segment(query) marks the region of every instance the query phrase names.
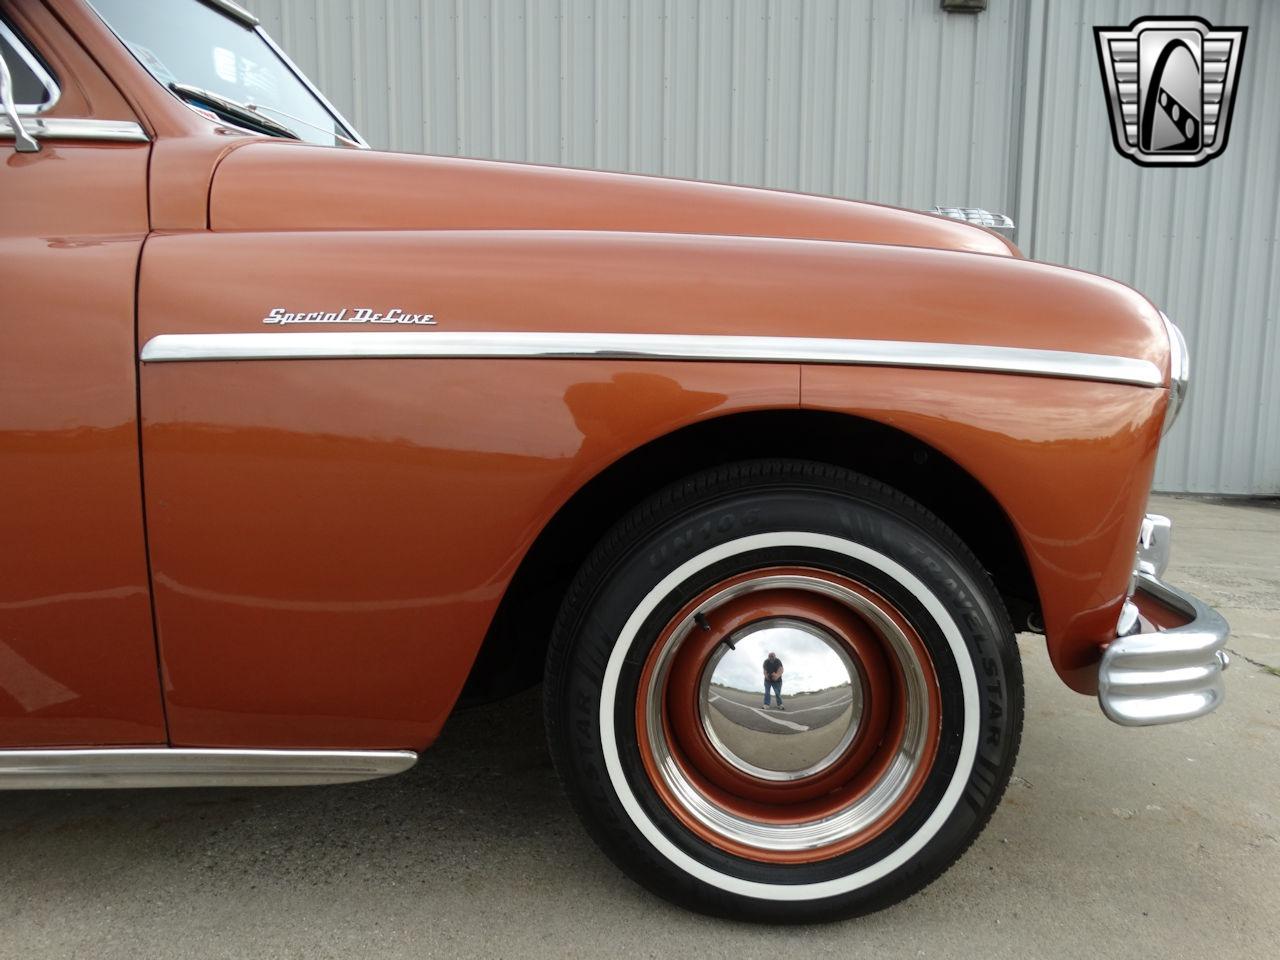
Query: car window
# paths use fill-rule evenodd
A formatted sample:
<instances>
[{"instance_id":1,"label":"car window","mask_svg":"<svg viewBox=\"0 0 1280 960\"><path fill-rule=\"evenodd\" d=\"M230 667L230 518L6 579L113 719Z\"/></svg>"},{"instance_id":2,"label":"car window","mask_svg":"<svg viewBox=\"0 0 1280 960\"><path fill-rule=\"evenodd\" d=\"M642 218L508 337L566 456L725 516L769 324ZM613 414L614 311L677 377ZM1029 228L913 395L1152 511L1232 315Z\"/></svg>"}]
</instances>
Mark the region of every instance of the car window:
<instances>
[{"instance_id":1,"label":"car window","mask_svg":"<svg viewBox=\"0 0 1280 960\"><path fill-rule=\"evenodd\" d=\"M51 74L10 25L0 19L0 53L9 69L14 88L13 96L19 113L36 113L51 106L58 96L58 87Z\"/></svg>"},{"instance_id":2,"label":"car window","mask_svg":"<svg viewBox=\"0 0 1280 960\"><path fill-rule=\"evenodd\" d=\"M352 135L255 28L199 0L90 0L92 6L156 80L167 87L174 83L198 88L258 109L309 142L330 145Z\"/></svg>"}]
</instances>

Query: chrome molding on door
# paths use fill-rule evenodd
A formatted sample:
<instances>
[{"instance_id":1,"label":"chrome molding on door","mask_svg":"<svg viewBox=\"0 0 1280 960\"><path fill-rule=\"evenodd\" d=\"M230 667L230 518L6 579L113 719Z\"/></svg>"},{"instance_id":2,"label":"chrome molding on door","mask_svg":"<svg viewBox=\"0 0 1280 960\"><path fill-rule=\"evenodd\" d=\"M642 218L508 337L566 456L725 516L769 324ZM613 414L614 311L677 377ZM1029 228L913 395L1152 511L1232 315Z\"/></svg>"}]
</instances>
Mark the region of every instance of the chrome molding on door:
<instances>
[{"instance_id":1,"label":"chrome molding on door","mask_svg":"<svg viewBox=\"0 0 1280 960\"><path fill-rule=\"evenodd\" d=\"M1148 360L1063 351L983 345L854 339L570 332L354 332L292 333L161 334L150 339L140 353L143 362L385 358L464 358L609 359L766 362L910 367L991 372L1109 382L1154 387L1165 384L1160 370Z\"/></svg>"},{"instance_id":2,"label":"chrome molding on door","mask_svg":"<svg viewBox=\"0 0 1280 960\"><path fill-rule=\"evenodd\" d=\"M141 126L134 121L67 118L47 118L23 116L20 120L22 128L29 136L47 140L80 140L122 142L147 142L149 138ZM0 137L14 137L14 129L9 119L0 117Z\"/></svg>"},{"instance_id":3,"label":"chrome molding on door","mask_svg":"<svg viewBox=\"0 0 1280 960\"><path fill-rule=\"evenodd\" d=\"M286 786L347 783L402 773L416 763L418 754L408 751L302 750L175 748L98 748L92 749L60 749L0 750L0 790L217 786Z\"/></svg>"}]
</instances>

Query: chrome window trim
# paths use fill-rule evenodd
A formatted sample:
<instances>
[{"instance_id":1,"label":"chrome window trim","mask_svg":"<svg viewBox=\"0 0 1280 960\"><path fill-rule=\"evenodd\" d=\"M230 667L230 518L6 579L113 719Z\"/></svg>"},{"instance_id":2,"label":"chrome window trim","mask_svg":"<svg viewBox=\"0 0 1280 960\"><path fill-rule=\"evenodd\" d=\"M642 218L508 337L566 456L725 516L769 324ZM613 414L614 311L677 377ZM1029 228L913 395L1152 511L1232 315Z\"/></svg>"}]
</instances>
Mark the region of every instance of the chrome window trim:
<instances>
[{"instance_id":1,"label":"chrome window trim","mask_svg":"<svg viewBox=\"0 0 1280 960\"><path fill-rule=\"evenodd\" d=\"M60 98L60 88L57 82L30 49L26 43L17 36L4 20L0 20L0 34L30 69L48 93L50 99L40 104L26 104L16 103L15 108L21 116L35 116L52 108ZM6 128L12 130L6 122Z\"/></svg>"},{"instance_id":2,"label":"chrome window trim","mask_svg":"<svg viewBox=\"0 0 1280 960\"><path fill-rule=\"evenodd\" d=\"M233 0L201 0L207 5L213 7L235 19L251 29L258 28L260 21L254 14Z\"/></svg>"},{"instance_id":3,"label":"chrome window trim","mask_svg":"<svg viewBox=\"0 0 1280 960\"><path fill-rule=\"evenodd\" d=\"M209 786L282 786L347 783L403 773L417 762L417 753L400 750L301 750L170 748L35 749L0 750L0 790Z\"/></svg>"},{"instance_id":4,"label":"chrome window trim","mask_svg":"<svg viewBox=\"0 0 1280 960\"><path fill-rule=\"evenodd\" d=\"M1147 360L1063 351L980 345L876 340L700 335L546 332L432 332L378 332L163 334L150 338L141 351L142 362L387 358L449 358L614 359L760 362L911 367L988 372L1107 382L1148 387L1163 386L1163 375Z\"/></svg>"},{"instance_id":5,"label":"chrome window trim","mask_svg":"<svg viewBox=\"0 0 1280 960\"><path fill-rule=\"evenodd\" d=\"M149 137L140 125L133 121L66 118L23 117L21 126L30 135L39 139L108 141L113 142L149 142ZM8 120L0 117L0 138L14 136L14 131Z\"/></svg>"},{"instance_id":6,"label":"chrome window trim","mask_svg":"<svg viewBox=\"0 0 1280 960\"><path fill-rule=\"evenodd\" d=\"M289 57L285 52L261 26L257 25L254 30L276 54L288 68L320 102L349 134L349 139L354 140L362 149L372 149L356 129L336 108L310 79Z\"/></svg>"}]
</instances>

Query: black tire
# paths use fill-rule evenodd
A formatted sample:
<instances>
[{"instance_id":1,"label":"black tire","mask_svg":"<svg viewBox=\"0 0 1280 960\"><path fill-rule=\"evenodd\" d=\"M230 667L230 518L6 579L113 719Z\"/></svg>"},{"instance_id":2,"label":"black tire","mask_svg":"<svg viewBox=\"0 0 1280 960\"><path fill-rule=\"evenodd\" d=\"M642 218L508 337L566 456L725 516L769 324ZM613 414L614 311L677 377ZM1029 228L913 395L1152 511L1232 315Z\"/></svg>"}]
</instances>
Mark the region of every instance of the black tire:
<instances>
[{"instance_id":1,"label":"black tire","mask_svg":"<svg viewBox=\"0 0 1280 960\"><path fill-rule=\"evenodd\" d=\"M995 587L972 553L938 518L893 489L845 469L810 462L770 459L729 465L691 477L653 496L618 523L589 556L566 596L553 633L547 667L544 708L551 754L567 793L592 837L622 870L656 894L684 907L713 915L763 922L810 922L848 917L882 908L922 889L958 859L979 834L1005 791L1019 747L1023 712L1022 671L1011 624ZM665 806L638 757L633 719L641 666L671 614L713 579L755 565L788 564L818 569L862 582L892 601L926 646L936 672L941 704L937 752L917 797L882 833L858 849L809 863L762 863L727 852L692 832ZM863 559L812 544L831 544L848 543ZM688 572L656 591L677 569Z\"/></svg>"}]
</instances>

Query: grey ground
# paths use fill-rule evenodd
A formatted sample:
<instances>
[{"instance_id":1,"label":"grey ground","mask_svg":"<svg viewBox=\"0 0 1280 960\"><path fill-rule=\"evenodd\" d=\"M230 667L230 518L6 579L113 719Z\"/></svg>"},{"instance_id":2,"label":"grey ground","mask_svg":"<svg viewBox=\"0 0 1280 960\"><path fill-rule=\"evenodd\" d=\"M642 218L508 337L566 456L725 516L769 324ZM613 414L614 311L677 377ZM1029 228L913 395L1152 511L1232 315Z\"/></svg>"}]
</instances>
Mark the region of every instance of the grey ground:
<instances>
[{"instance_id":1,"label":"grey ground","mask_svg":"<svg viewBox=\"0 0 1280 960\"><path fill-rule=\"evenodd\" d=\"M849 712L852 698L850 684L846 684L824 690L794 694L784 691L784 709L780 710L775 706L764 708L762 692L712 686L710 690L712 703L735 723L761 733L793 736L804 731L800 728L813 730L825 727ZM795 726L789 728L774 721L784 721Z\"/></svg>"},{"instance_id":2,"label":"grey ground","mask_svg":"<svg viewBox=\"0 0 1280 960\"><path fill-rule=\"evenodd\" d=\"M816 928L770 929L710 920L683 912L635 887L596 851L567 808L543 747L537 693L457 717L415 770L398 778L342 788L0 794L0 957L482 957L814 958L819 957L1214 957L1274 957L1280 953L1280 677L1265 668L1280 667L1280 509L1157 498L1156 506L1175 517L1172 579L1220 607L1235 629L1227 702L1217 714L1193 723L1137 731L1107 723L1092 701L1067 691L1053 676L1039 641L1022 638L1029 710L1021 756L1005 802L970 853L932 887L905 904L862 920Z\"/></svg>"},{"instance_id":3,"label":"grey ground","mask_svg":"<svg viewBox=\"0 0 1280 960\"><path fill-rule=\"evenodd\" d=\"M749 763L772 770L798 772L818 764L840 748L853 720L852 687L848 684L818 691L786 695L784 708L763 706L763 694L713 685L710 689L711 709L708 713L712 729L726 750Z\"/></svg>"}]
</instances>

